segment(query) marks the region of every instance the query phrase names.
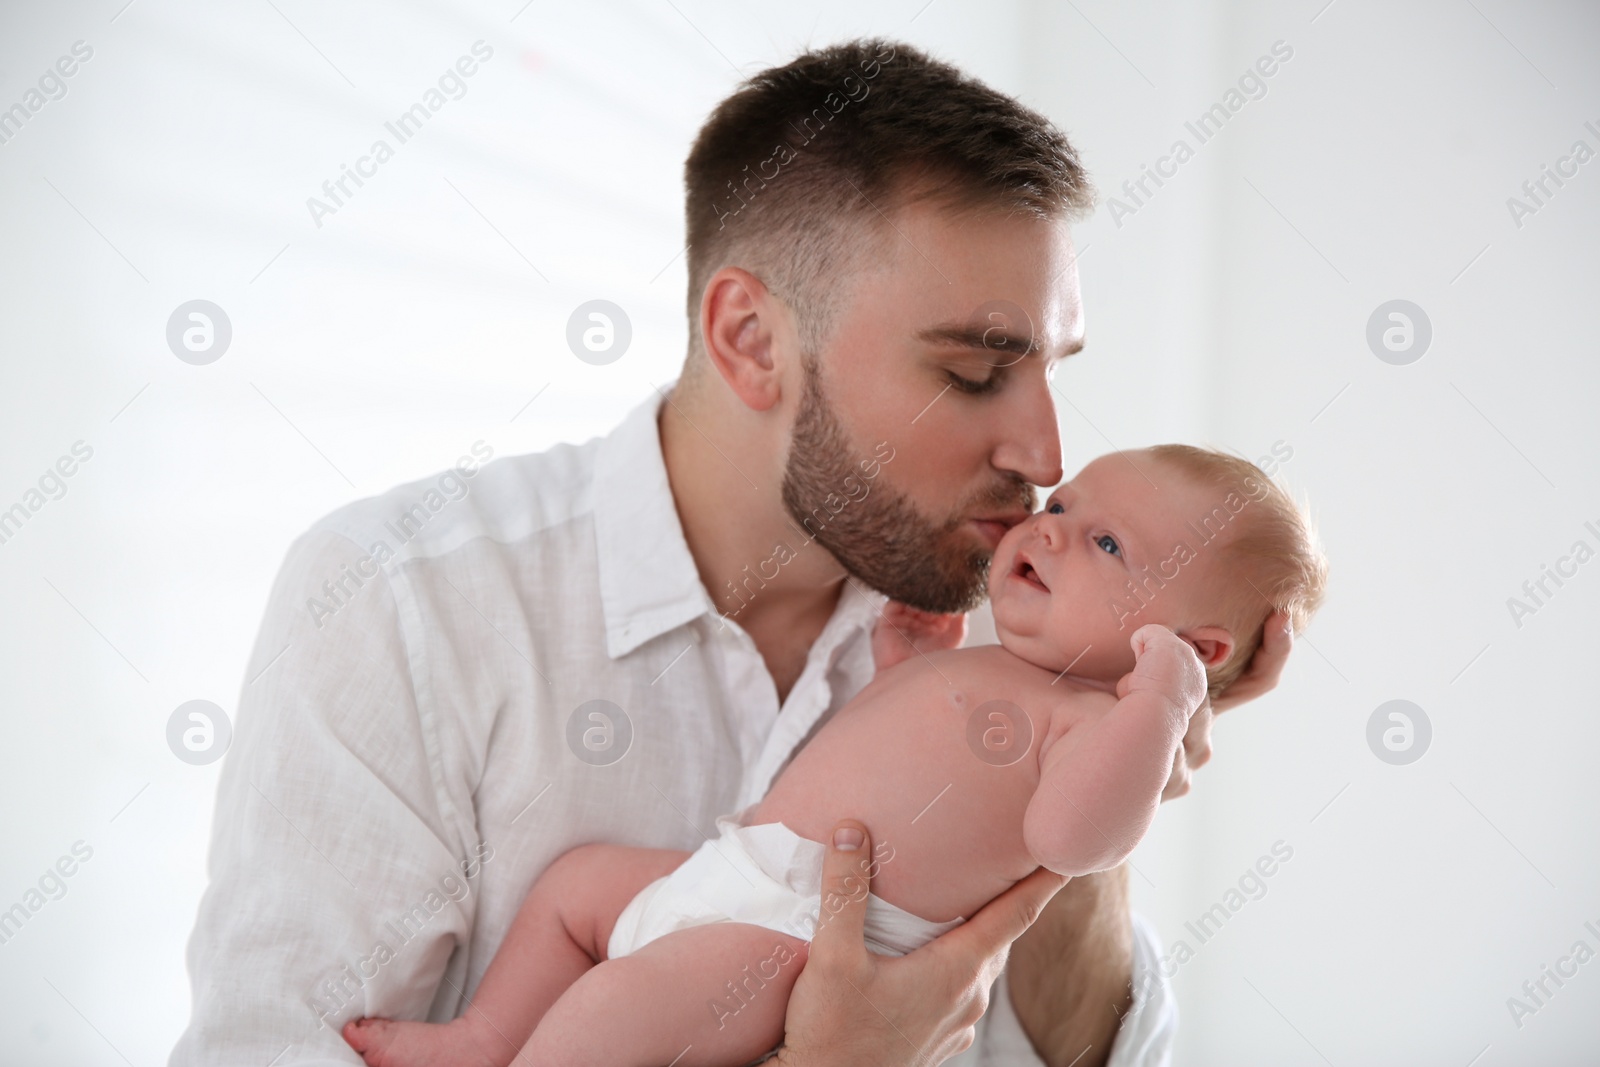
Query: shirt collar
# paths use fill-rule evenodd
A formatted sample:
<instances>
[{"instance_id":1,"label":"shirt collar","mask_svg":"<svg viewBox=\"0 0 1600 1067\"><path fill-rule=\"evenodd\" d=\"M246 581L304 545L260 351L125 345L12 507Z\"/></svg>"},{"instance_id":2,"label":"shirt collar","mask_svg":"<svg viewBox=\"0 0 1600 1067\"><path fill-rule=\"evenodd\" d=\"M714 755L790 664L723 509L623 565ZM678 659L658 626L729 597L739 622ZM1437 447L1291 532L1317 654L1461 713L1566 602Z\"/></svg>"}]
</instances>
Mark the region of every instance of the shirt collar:
<instances>
[{"instance_id":1,"label":"shirt collar","mask_svg":"<svg viewBox=\"0 0 1600 1067\"><path fill-rule=\"evenodd\" d=\"M600 591L609 655L615 660L653 638L714 609L686 542L664 465L657 418L669 384L637 405L612 432L602 439L596 459L593 488Z\"/></svg>"}]
</instances>

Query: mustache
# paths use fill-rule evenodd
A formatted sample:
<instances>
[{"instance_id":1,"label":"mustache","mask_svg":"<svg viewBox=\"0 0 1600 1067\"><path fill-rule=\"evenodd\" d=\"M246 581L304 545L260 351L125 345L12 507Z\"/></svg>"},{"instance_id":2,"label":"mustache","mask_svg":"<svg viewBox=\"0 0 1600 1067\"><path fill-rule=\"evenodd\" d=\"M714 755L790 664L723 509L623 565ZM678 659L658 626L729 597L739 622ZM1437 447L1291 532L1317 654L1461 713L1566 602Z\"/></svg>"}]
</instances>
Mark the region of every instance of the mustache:
<instances>
[{"instance_id":1,"label":"mustache","mask_svg":"<svg viewBox=\"0 0 1600 1067\"><path fill-rule=\"evenodd\" d=\"M1000 484L976 494L972 500L963 506L957 508L946 524L947 530L953 530L965 523L975 513L998 511L1012 511L1019 508L1031 514L1038 509L1037 487L1018 476L1012 476Z\"/></svg>"}]
</instances>

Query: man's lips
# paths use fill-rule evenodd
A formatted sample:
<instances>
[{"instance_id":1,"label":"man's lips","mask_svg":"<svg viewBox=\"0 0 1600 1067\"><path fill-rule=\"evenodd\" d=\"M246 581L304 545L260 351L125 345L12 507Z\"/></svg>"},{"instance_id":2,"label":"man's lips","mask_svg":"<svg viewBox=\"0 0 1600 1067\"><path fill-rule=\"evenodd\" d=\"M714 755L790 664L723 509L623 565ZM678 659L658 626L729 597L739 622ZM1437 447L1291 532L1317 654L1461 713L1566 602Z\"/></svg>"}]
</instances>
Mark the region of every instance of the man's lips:
<instances>
[{"instance_id":1,"label":"man's lips","mask_svg":"<svg viewBox=\"0 0 1600 1067\"><path fill-rule=\"evenodd\" d=\"M1006 532L1026 519L1027 513L1014 513L972 519L971 522L988 543L991 552L996 548Z\"/></svg>"}]
</instances>

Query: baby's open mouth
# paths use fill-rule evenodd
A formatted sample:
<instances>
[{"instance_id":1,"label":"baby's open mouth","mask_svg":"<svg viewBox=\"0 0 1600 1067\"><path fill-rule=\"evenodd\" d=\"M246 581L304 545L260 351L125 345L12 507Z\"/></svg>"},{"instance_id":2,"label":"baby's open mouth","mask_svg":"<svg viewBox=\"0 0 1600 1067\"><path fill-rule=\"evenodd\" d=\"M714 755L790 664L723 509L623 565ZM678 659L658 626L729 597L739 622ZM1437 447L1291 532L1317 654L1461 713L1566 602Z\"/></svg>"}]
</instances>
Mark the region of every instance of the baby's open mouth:
<instances>
[{"instance_id":1,"label":"baby's open mouth","mask_svg":"<svg viewBox=\"0 0 1600 1067\"><path fill-rule=\"evenodd\" d=\"M1048 586L1043 582L1038 573L1032 565L1026 558L1019 555L1013 567L1013 576L1019 578L1041 590L1048 592Z\"/></svg>"}]
</instances>

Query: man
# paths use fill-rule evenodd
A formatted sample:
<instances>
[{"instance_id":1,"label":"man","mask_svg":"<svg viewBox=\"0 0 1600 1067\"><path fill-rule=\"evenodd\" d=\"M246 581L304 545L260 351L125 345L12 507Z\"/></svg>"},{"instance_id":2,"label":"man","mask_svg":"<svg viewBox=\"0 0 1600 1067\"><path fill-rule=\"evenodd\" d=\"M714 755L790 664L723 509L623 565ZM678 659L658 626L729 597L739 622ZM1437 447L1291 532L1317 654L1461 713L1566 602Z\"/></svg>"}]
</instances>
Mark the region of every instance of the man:
<instances>
[{"instance_id":1,"label":"man","mask_svg":"<svg viewBox=\"0 0 1600 1067\"><path fill-rule=\"evenodd\" d=\"M452 472L337 511L294 544L276 583L251 665L219 797L208 887L189 949L196 1008L173 1065L351 1063L338 1027L359 1014L444 1021L463 1011L531 882L559 854L589 840L681 850L699 845L718 816L753 802L825 719L871 679L871 634L889 598L934 615L962 614L979 603L993 546L1064 473L1048 375L1084 338L1069 220L1092 202L1076 153L1042 116L904 45L865 40L818 51L754 77L710 116L686 162L690 341L682 377L603 438ZM828 853L829 909L790 1004L780 1062L808 1067L939 1062L981 1038L979 1063L1161 1063L1172 1028L1171 994L1153 971L1149 934L1132 926L1120 870L1069 882L1042 869L923 950L897 960L869 955L862 942L862 899L845 881L870 852L873 827L853 823L867 848ZM1273 627L1244 692L1270 689L1288 652L1285 632ZM1208 754L1208 713L1202 710L1173 771L1172 796Z\"/></svg>"}]
</instances>

